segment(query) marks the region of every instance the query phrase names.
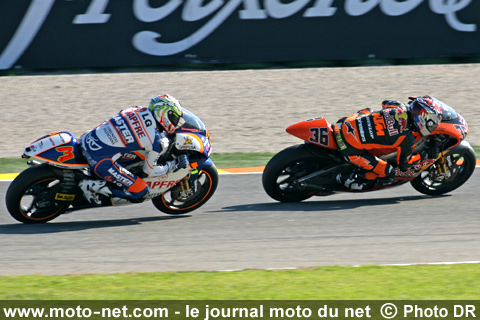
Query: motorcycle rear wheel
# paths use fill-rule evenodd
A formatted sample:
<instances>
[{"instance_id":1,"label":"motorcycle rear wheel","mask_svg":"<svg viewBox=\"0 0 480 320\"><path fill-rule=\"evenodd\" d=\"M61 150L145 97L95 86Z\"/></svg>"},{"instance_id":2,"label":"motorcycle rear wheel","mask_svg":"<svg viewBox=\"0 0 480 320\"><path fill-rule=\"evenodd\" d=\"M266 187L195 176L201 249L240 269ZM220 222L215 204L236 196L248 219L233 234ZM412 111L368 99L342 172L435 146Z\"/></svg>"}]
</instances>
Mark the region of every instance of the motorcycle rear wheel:
<instances>
[{"instance_id":1,"label":"motorcycle rear wheel","mask_svg":"<svg viewBox=\"0 0 480 320\"><path fill-rule=\"evenodd\" d=\"M267 163L262 176L262 182L265 192L273 199L282 202L300 202L314 196L308 191L299 189L291 183L297 179L321 169L322 165L321 159L310 152L304 144L288 147L277 154Z\"/></svg>"},{"instance_id":2,"label":"motorcycle rear wheel","mask_svg":"<svg viewBox=\"0 0 480 320\"><path fill-rule=\"evenodd\" d=\"M180 186L175 186L160 196L153 198L152 201L155 207L159 210L167 214L176 215L187 213L197 209L206 203L213 195L217 187L219 179L218 174L218 170L214 164L201 170L198 174L198 176L194 183L196 183L196 191L191 195L187 196L181 195Z\"/></svg>"},{"instance_id":3,"label":"motorcycle rear wheel","mask_svg":"<svg viewBox=\"0 0 480 320\"><path fill-rule=\"evenodd\" d=\"M6 195L6 206L11 216L18 221L27 224L44 223L56 218L60 215L70 206L60 201L55 201L52 193L55 186L60 182L60 178L46 165L39 165L27 169L20 174L9 186Z\"/></svg>"},{"instance_id":4,"label":"motorcycle rear wheel","mask_svg":"<svg viewBox=\"0 0 480 320\"><path fill-rule=\"evenodd\" d=\"M437 176L434 170L437 170L432 166L431 171L422 172L418 177L411 181L411 185L418 191L424 194L431 195L441 195L452 191L463 185L468 180L475 170L476 164L476 155L472 148L450 153L446 157L446 161L452 164L447 167L450 173L450 177L441 179L441 176Z\"/></svg>"}]
</instances>

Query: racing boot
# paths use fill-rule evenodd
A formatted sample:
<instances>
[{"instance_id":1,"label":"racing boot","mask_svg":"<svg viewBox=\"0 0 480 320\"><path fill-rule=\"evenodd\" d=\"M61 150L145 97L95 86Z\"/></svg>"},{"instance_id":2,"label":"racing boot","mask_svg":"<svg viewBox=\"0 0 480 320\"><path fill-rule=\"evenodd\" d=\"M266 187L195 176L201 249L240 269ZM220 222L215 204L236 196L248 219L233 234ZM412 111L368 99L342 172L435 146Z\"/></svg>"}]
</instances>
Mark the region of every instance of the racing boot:
<instances>
[{"instance_id":1,"label":"racing boot","mask_svg":"<svg viewBox=\"0 0 480 320\"><path fill-rule=\"evenodd\" d=\"M112 196L112 193L108 186L106 181L102 180L81 180L79 183L79 187L83 192L86 198L90 203L100 205L102 203L98 195L104 195L110 197Z\"/></svg>"},{"instance_id":2,"label":"racing boot","mask_svg":"<svg viewBox=\"0 0 480 320\"><path fill-rule=\"evenodd\" d=\"M339 173L336 177L337 182L344 185L347 189L355 191L360 191L364 189L367 185L367 183L364 178L362 174L354 172L342 172L344 173Z\"/></svg>"},{"instance_id":3,"label":"racing boot","mask_svg":"<svg viewBox=\"0 0 480 320\"><path fill-rule=\"evenodd\" d=\"M394 178L385 177L381 178L376 178L374 182L381 186L384 186L393 184L395 181L395 179Z\"/></svg>"}]
</instances>

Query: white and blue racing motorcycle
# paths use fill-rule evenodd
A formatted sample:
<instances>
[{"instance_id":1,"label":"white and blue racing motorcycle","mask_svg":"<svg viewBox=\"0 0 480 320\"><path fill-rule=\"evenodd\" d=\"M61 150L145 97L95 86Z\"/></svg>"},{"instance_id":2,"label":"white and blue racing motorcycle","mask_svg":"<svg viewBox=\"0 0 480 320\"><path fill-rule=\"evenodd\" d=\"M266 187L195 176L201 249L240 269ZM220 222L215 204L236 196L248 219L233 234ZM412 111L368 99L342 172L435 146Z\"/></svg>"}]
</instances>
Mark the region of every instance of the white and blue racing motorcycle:
<instances>
[{"instance_id":1,"label":"white and blue racing motorcycle","mask_svg":"<svg viewBox=\"0 0 480 320\"><path fill-rule=\"evenodd\" d=\"M99 207L89 203L78 186L78 182L83 179L95 179L86 161L74 136L66 131L52 133L34 141L31 145L25 148L23 158L29 159L27 163L30 167L19 174L10 185L6 194L6 206L12 217L23 223L44 223L53 219L62 214L78 210ZM168 214L184 214L197 209L208 201L214 193L218 184L218 170L210 158L212 150L209 132L203 122L192 113L184 108L184 116L185 122L170 138L175 143L170 144L169 150L159 159L159 163L164 163L186 153L190 160L190 166L165 175L150 178L145 176L143 172L143 159L142 154L137 152L124 155L117 161L123 166L146 181L150 189L150 199L158 210ZM102 196L102 202L101 207L123 204L139 203L124 199Z\"/></svg>"}]
</instances>

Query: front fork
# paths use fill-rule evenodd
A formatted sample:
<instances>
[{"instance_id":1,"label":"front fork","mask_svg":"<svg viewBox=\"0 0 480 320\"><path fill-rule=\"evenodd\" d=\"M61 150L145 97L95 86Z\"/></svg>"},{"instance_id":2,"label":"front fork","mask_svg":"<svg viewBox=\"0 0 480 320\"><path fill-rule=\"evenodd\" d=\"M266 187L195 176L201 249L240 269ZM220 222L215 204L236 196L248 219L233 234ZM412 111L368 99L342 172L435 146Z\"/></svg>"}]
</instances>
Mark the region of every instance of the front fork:
<instances>
[{"instance_id":1,"label":"front fork","mask_svg":"<svg viewBox=\"0 0 480 320\"><path fill-rule=\"evenodd\" d=\"M452 165L451 160L447 155L448 155L449 151L444 151L439 154L435 163L434 169L430 171L431 178L434 178L431 180L436 180L436 181L449 179L451 176L451 172L449 168Z\"/></svg>"},{"instance_id":2,"label":"front fork","mask_svg":"<svg viewBox=\"0 0 480 320\"><path fill-rule=\"evenodd\" d=\"M189 175L186 176L179 182L180 194L181 197L186 198L191 197L195 192L195 181L197 180L199 173L198 169L194 169L196 170L191 171Z\"/></svg>"},{"instance_id":3,"label":"front fork","mask_svg":"<svg viewBox=\"0 0 480 320\"><path fill-rule=\"evenodd\" d=\"M437 168L438 173L443 174L447 173L448 171L447 162L445 157L445 153L442 153L439 157L436 162Z\"/></svg>"},{"instance_id":4,"label":"front fork","mask_svg":"<svg viewBox=\"0 0 480 320\"><path fill-rule=\"evenodd\" d=\"M188 174L186 177L179 182L180 192L181 197L188 197L190 196L192 192L191 193L189 177Z\"/></svg>"}]
</instances>

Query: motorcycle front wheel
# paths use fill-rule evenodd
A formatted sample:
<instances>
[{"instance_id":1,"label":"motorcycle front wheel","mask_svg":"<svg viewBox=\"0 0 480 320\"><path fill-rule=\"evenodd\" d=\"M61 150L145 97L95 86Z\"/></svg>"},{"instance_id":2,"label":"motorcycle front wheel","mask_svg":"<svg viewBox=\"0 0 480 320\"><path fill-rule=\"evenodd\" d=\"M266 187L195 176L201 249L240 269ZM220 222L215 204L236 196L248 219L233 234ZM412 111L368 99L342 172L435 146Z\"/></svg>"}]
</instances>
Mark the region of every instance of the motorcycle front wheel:
<instances>
[{"instance_id":1,"label":"motorcycle front wheel","mask_svg":"<svg viewBox=\"0 0 480 320\"><path fill-rule=\"evenodd\" d=\"M213 195L217 187L219 179L216 166L214 164L199 171L198 175L194 181L188 181L191 184L189 189L185 189L181 182L161 195L152 199L154 206L159 210L165 213L175 215L184 214L197 209L206 203Z\"/></svg>"},{"instance_id":2,"label":"motorcycle front wheel","mask_svg":"<svg viewBox=\"0 0 480 320\"><path fill-rule=\"evenodd\" d=\"M471 148L455 151L445 156L447 172L445 173L440 173L436 164L432 165L429 170L421 173L418 177L411 181L411 185L418 191L424 194L431 195L439 195L453 191L465 183L474 172L476 165L476 155L473 149Z\"/></svg>"},{"instance_id":3,"label":"motorcycle front wheel","mask_svg":"<svg viewBox=\"0 0 480 320\"><path fill-rule=\"evenodd\" d=\"M38 165L27 169L15 178L8 188L6 195L6 206L11 216L15 219L26 224L40 223L44 223L57 217L65 211L69 205L55 199L55 186L60 182L60 178L46 165Z\"/></svg>"}]
</instances>

